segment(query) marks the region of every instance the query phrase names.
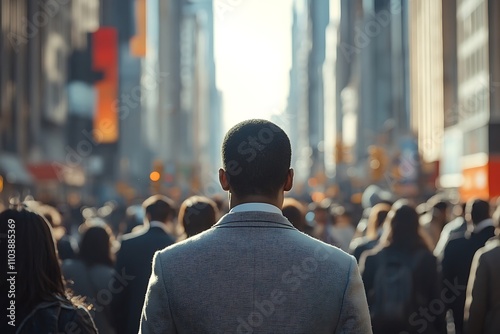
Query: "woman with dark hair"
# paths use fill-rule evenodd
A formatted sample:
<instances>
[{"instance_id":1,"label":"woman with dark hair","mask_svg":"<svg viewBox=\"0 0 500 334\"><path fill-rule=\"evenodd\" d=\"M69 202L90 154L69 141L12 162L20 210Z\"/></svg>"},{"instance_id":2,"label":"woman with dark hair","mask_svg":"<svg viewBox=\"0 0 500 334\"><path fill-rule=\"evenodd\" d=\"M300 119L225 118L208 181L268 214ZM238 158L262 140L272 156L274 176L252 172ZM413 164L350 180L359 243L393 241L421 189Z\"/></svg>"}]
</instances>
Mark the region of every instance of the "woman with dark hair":
<instances>
[{"instance_id":1,"label":"woman with dark hair","mask_svg":"<svg viewBox=\"0 0 500 334\"><path fill-rule=\"evenodd\" d=\"M444 304L434 305L441 301L437 262L425 240L421 237L418 213L408 202L401 200L395 203L388 215L384 227L384 232L377 247L362 254L360 262L360 267L370 310L374 334L381 333L388 334L406 331L412 333L446 333ZM425 310L431 314L425 318L421 311Z\"/></svg>"},{"instance_id":2,"label":"woman with dark hair","mask_svg":"<svg viewBox=\"0 0 500 334\"><path fill-rule=\"evenodd\" d=\"M119 288L120 282L116 281L115 277L114 262L112 248L113 240L111 228L105 222L98 219L94 219L81 224L80 228L82 236L79 249L78 258L74 260L70 259L64 261L62 265L62 270L65 277L74 293L83 297L87 303L91 304L92 308L91 312L94 317L95 323L100 333L115 333L112 323L111 312L110 307L113 296Z\"/></svg>"},{"instance_id":3,"label":"woman with dark hair","mask_svg":"<svg viewBox=\"0 0 500 334\"><path fill-rule=\"evenodd\" d=\"M23 208L6 210L0 214L0 243L2 251L1 260L2 275L0 282L3 304L1 309L6 310L10 307L8 317L3 319L0 329L0 333L55 333L63 332L98 333L92 320L86 309L81 305L77 305L66 293L55 245L49 224L39 215ZM6 278L12 279L9 283Z\"/></svg>"}]
</instances>

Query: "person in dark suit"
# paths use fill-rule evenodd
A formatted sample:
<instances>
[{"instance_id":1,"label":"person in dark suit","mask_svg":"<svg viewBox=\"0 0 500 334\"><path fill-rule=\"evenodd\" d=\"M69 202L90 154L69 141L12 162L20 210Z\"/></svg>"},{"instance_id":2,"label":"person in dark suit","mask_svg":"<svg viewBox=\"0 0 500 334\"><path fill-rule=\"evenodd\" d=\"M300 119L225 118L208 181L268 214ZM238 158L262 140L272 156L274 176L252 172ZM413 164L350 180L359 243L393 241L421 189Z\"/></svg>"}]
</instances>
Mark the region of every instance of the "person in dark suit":
<instances>
[{"instance_id":1,"label":"person in dark suit","mask_svg":"<svg viewBox=\"0 0 500 334\"><path fill-rule=\"evenodd\" d=\"M130 233L123 236L120 249L117 254L116 267L116 272L126 278L122 283L120 291L113 300L112 310L114 315L115 325L118 333L137 333L139 329L141 311L151 271L151 263L154 253L174 243L174 238L167 233L166 225L172 221L174 214L174 206L172 200L167 197L159 195L154 195L146 200L143 204L145 212L145 228L137 232Z\"/></svg>"},{"instance_id":2,"label":"person in dark suit","mask_svg":"<svg viewBox=\"0 0 500 334\"><path fill-rule=\"evenodd\" d=\"M464 308L466 297L466 288L468 281L474 255L478 249L484 246L487 241L495 235L495 228L490 217L490 207L489 202L477 199L469 201L466 206L466 220L468 224L468 229L464 236L457 237L449 241L445 248L441 265L442 269L444 284L450 284L454 285L459 293L455 298L450 298L447 304L447 308L452 310L456 334L463 333Z\"/></svg>"},{"instance_id":3,"label":"person in dark suit","mask_svg":"<svg viewBox=\"0 0 500 334\"><path fill-rule=\"evenodd\" d=\"M495 334L500 333L500 266L498 265L500 258L500 209L497 209L493 216L493 220L496 228L496 236L488 241L485 246L477 251L474 257L470 273L470 276L467 288L467 294L465 310L464 324L465 333L470 334Z\"/></svg>"},{"instance_id":4,"label":"person in dark suit","mask_svg":"<svg viewBox=\"0 0 500 334\"><path fill-rule=\"evenodd\" d=\"M372 333L366 297L355 258L339 249L317 240L297 230L281 213L285 191L292 189L293 171L290 167L291 151L290 141L282 129L270 122L262 120L249 120L236 125L227 133L223 142L222 153L224 168L219 169L219 180L223 189L229 192L231 210L210 229L155 254L152 273L142 313L140 333L287 333Z\"/></svg>"}]
</instances>

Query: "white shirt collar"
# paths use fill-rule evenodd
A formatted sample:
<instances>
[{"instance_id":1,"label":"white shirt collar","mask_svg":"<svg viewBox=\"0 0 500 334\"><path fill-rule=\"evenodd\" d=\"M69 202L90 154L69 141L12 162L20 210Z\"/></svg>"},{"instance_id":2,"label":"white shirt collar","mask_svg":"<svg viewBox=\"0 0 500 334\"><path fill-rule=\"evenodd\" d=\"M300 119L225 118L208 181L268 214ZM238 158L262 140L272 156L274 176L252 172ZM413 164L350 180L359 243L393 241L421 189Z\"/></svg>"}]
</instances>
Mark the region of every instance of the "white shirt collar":
<instances>
[{"instance_id":1,"label":"white shirt collar","mask_svg":"<svg viewBox=\"0 0 500 334\"><path fill-rule=\"evenodd\" d=\"M493 224L493 220L491 219L487 219L482 221L481 222L474 226L473 233L478 233L485 229L486 228L491 226L495 226Z\"/></svg>"},{"instance_id":2,"label":"white shirt collar","mask_svg":"<svg viewBox=\"0 0 500 334\"><path fill-rule=\"evenodd\" d=\"M164 223L157 221L151 221L149 224L150 228L153 227L157 227L161 228L164 232L168 234L168 231L166 225Z\"/></svg>"},{"instance_id":3,"label":"white shirt collar","mask_svg":"<svg viewBox=\"0 0 500 334\"><path fill-rule=\"evenodd\" d=\"M282 211L277 207L273 205L265 203L260 203L254 202L256 203L248 203L240 204L234 207L230 210L230 213L236 213L253 211L257 211L273 213L282 215Z\"/></svg>"}]
</instances>

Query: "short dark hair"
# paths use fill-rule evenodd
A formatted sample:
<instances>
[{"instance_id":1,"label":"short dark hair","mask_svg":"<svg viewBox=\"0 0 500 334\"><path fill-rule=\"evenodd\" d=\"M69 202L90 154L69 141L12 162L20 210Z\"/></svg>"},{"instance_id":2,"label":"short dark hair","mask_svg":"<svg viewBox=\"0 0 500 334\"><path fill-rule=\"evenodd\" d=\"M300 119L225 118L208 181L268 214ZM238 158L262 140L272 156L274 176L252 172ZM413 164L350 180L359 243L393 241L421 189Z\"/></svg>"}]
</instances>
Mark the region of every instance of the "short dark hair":
<instances>
[{"instance_id":1,"label":"short dark hair","mask_svg":"<svg viewBox=\"0 0 500 334\"><path fill-rule=\"evenodd\" d=\"M183 202L179 211L179 220L182 224L188 238L211 228L216 222L218 211L216 203L210 199L202 196L192 196Z\"/></svg>"},{"instance_id":2,"label":"short dark hair","mask_svg":"<svg viewBox=\"0 0 500 334\"><path fill-rule=\"evenodd\" d=\"M470 216L473 224L477 224L484 220L491 218L490 217L490 204L486 201L479 199L472 199L474 200L470 200L467 204L467 213L470 213Z\"/></svg>"},{"instance_id":3,"label":"short dark hair","mask_svg":"<svg viewBox=\"0 0 500 334\"><path fill-rule=\"evenodd\" d=\"M275 195L285 183L291 162L291 145L288 137L282 129L273 123L265 120L257 119L252 119L237 124L227 132L222 145L222 156L223 164L229 184L236 195Z\"/></svg>"},{"instance_id":4,"label":"short dark hair","mask_svg":"<svg viewBox=\"0 0 500 334\"><path fill-rule=\"evenodd\" d=\"M165 196L161 195L154 195L146 199L143 203L143 207L150 221L154 221L165 222L170 218L174 216L174 205L173 201L169 198Z\"/></svg>"},{"instance_id":5,"label":"short dark hair","mask_svg":"<svg viewBox=\"0 0 500 334\"><path fill-rule=\"evenodd\" d=\"M114 265L114 262L111 249L112 243L112 232L110 227L103 221L97 219L86 221L83 225L79 251L79 255L82 261L89 266L91 266L99 264L111 267Z\"/></svg>"}]
</instances>

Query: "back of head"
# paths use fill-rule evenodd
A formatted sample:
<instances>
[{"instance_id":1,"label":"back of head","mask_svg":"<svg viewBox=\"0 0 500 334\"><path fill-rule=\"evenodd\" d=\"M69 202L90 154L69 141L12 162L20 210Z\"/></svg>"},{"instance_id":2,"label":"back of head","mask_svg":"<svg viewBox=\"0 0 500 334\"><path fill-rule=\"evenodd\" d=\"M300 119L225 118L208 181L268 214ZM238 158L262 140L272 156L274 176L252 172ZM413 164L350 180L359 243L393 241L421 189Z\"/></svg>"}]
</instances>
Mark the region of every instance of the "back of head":
<instances>
[{"instance_id":1,"label":"back of head","mask_svg":"<svg viewBox=\"0 0 500 334\"><path fill-rule=\"evenodd\" d=\"M100 264L109 266L113 266L113 259L111 253L112 234L111 229L104 221L98 220L92 220L85 222L82 226L82 238L81 236L79 255L81 260L90 266Z\"/></svg>"},{"instance_id":2,"label":"back of head","mask_svg":"<svg viewBox=\"0 0 500 334\"><path fill-rule=\"evenodd\" d=\"M222 149L222 156L223 164L232 192L238 196L260 195L269 196L274 196L285 183L291 162L291 147L289 139L283 130L273 123L265 120L252 119L239 123L229 130L224 139Z\"/></svg>"},{"instance_id":3,"label":"back of head","mask_svg":"<svg viewBox=\"0 0 500 334\"><path fill-rule=\"evenodd\" d=\"M282 209L283 214L293 225L296 228L300 231L304 231L305 227L305 209L303 205L298 201L294 199L290 198L285 198Z\"/></svg>"},{"instance_id":4,"label":"back of head","mask_svg":"<svg viewBox=\"0 0 500 334\"><path fill-rule=\"evenodd\" d=\"M183 226L188 238L211 228L216 222L218 211L216 203L210 199L202 196L192 196L183 202L179 211L179 220L183 225Z\"/></svg>"},{"instance_id":5,"label":"back of head","mask_svg":"<svg viewBox=\"0 0 500 334\"><path fill-rule=\"evenodd\" d=\"M0 234L2 239L2 268L7 268L8 260L12 258L9 254L15 254L15 261L11 270L17 272L16 279L16 305L21 305L25 311L29 311L37 304L45 300L53 300L55 296L65 297L64 286L56 250L49 223L36 213L23 209L8 209L0 214ZM15 243L14 253L9 246ZM1 284L6 288L7 284Z\"/></svg>"},{"instance_id":6,"label":"back of head","mask_svg":"<svg viewBox=\"0 0 500 334\"><path fill-rule=\"evenodd\" d=\"M420 235L419 228L420 227L418 214L415 208L409 204L406 200L398 200L393 206L387 217L386 224L387 224L387 228L385 232L383 243L387 246L395 246L399 248L409 249L413 249L421 247L426 247L425 243Z\"/></svg>"},{"instance_id":7,"label":"back of head","mask_svg":"<svg viewBox=\"0 0 500 334\"><path fill-rule=\"evenodd\" d=\"M165 196L161 195L154 195L146 199L143 203L143 207L145 211L146 216L149 222L154 221L158 221L164 223L168 221L173 217L174 209L174 205L173 201L169 198Z\"/></svg>"},{"instance_id":8,"label":"back of head","mask_svg":"<svg viewBox=\"0 0 500 334\"><path fill-rule=\"evenodd\" d=\"M470 221L475 225L485 220L490 218L490 204L486 201L479 199L472 199L467 203L466 212L469 221Z\"/></svg>"},{"instance_id":9,"label":"back of head","mask_svg":"<svg viewBox=\"0 0 500 334\"><path fill-rule=\"evenodd\" d=\"M368 220L367 233L367 237L371 239L376 239L378 235L378 229L382 226L385 221L388 214L391 209L391 205L384 203L379 203L372 208L369 215Z\"/></svg>"}]
</instances>

